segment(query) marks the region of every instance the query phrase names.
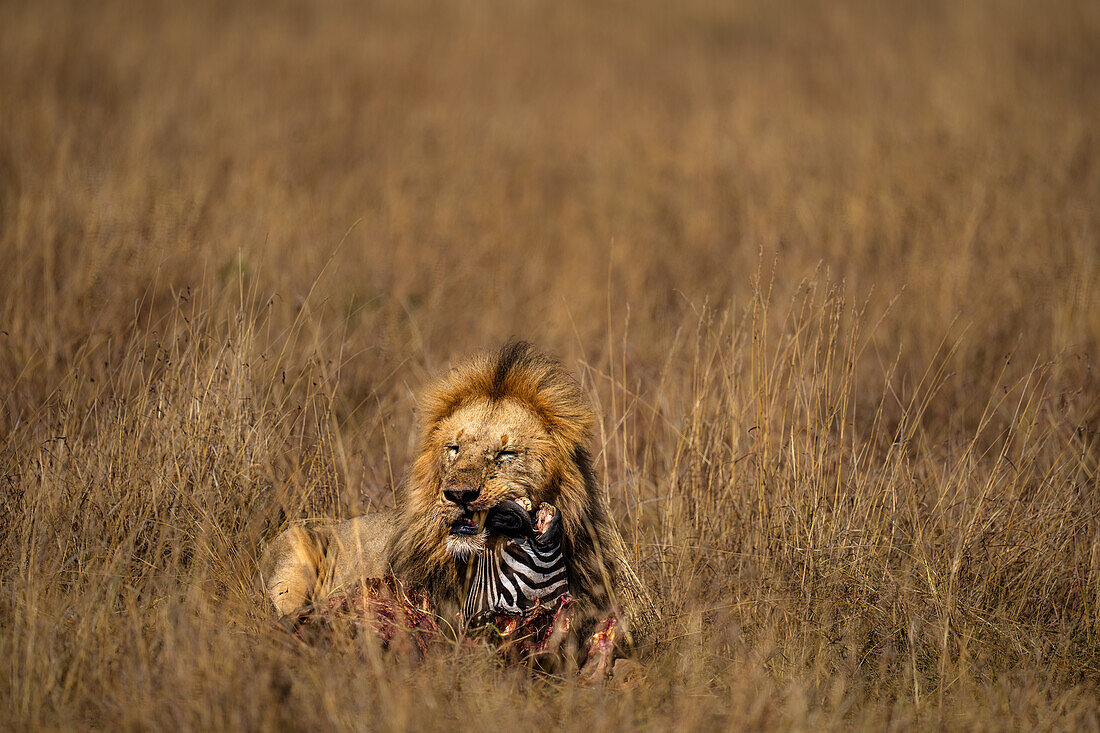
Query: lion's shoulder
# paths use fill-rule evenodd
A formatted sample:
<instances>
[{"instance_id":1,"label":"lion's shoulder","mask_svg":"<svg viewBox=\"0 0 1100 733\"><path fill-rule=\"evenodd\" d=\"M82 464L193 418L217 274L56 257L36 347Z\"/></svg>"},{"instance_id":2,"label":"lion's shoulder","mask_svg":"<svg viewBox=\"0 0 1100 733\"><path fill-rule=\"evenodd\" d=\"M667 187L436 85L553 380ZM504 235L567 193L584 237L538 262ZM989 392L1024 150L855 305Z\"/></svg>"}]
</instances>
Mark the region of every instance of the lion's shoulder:
<instances>
[{"instance_id":1,"label":"lion's shoulder","mask_svg":"<svg viewBox=\"0 0 1100 733\"><path fill-rule=\"evenodd\" d=\"M309 600L327 596L331 591L362 579L382 576L387 570L387 547L398 526L396 510L381 510L343 521L316 525L293 525L282 532L266 547L260 559L260 575L265 594L280 615L291 612Z\"/></svg>"}]
</instances>

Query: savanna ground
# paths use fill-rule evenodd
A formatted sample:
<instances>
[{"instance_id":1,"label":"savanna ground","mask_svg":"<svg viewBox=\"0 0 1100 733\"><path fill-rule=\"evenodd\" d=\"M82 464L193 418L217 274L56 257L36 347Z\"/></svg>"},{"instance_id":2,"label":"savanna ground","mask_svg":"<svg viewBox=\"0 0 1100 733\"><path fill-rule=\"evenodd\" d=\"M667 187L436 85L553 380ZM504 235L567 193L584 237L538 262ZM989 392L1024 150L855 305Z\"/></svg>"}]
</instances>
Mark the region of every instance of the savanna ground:
<instances>
[{"instance_id":1,"label":"savanna ground","mask_svg":"<svg viewBox=\"0 0 1100 733\"><path fill-rule=\"evenodd\" d=\"M1100 726L1100 138L1100 5L1090 2L773 3L335 2L0 4L0 723L12 728L362 728L395 729L853 728L1096 729ZM415 391L455 358L515 335L535 340L577 371L602 416L596 450L621 528L668 615L664 638L634 686L592 689L499 666L487 651L443 648L418 667L363 649L300 649L272 625L252 584L258 550L287 520L347 516L389 504L413 448Z\"/></svg>"}]
</instances>

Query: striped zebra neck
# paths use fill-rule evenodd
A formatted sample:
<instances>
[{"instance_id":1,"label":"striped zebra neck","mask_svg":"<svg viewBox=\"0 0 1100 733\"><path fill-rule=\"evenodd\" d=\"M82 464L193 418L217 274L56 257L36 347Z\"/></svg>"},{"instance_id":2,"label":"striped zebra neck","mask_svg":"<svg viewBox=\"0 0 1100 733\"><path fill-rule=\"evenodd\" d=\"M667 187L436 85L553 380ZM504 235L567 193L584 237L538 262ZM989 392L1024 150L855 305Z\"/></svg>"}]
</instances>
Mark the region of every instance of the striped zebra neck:
<instances>
[{"instance_id":1,"label":"striped zebra neck","mask_svg":"<svg viewBox=\"0 0 1100 733\"><path fill-rule=\"evenodd\" d=\"M569 592L566 561L561 549L561 520L554 508L544 504L539 510L540 525L549 525L541 532L536 532L529 514L519 505L501 507L500 512L510 512L512 522L521 524L520 530L508 530L513 536L497 534L491 518L486 524L491 534L486 549L472 557L469 570L470 583L463 609L464 618L470 623L496 613L523 614L534 607L549 607ZM553 512L553 519L545 521L546 511Z\"/></svg>"}]
</instances>

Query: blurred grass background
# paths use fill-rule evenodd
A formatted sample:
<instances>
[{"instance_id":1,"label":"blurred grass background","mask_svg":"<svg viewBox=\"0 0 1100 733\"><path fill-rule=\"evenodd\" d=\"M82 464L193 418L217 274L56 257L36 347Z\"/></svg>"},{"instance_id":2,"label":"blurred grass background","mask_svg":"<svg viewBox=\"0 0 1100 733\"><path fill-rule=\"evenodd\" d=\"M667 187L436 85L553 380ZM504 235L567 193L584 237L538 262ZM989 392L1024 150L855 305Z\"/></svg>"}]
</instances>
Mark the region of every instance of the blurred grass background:
<instances>
[{"instance_id":1,"label":"blurred grass background","mask_svg":"<svg viewBox=\"0 0 1100 733\"><path fill-rule=\"evenodd\" d=\"M1100 326L1099 5L1089 2L594 3L480 2L56 3L0 3L0 722L19 728L585 728L844 728L1097 729L1100 725ZM444 650L414 669L369 648L300 650L272 626L251 583L260 546L287 521L351 515L389 504L413 449L415 390L454 359L514 335L534 340L576 369L600 411L599 464L628 542L667 610L667 638L633 687L591 690L499 667L488 653Z\"/></svg>"}]
</instances>

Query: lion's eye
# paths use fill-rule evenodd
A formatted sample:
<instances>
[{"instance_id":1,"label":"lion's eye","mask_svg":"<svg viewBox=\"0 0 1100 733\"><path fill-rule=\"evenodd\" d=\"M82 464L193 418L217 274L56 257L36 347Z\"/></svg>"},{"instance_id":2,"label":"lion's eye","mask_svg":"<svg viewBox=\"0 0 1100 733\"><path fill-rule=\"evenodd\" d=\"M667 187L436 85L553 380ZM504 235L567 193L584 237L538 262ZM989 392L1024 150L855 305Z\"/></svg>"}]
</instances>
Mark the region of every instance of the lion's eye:
<instances>
[{"instance_id":1,"label":"lion's eye","mask_svg":"<svg viewBox=\"0 0 1100 733\"><path fill-rule=\"evenodd\" d=\"M449 458L453 458L457 456L459 452L459 446L455 445L451 445L446 447L446 456Z\"/></svg>"},{"instance_id":2,"label":"lion's eye","mask_svg":"<svg viewBox=\"0 0 1100 733\"><path fill-rule=\"evenodd\" d=\"M517 451L505 449L498 452L496 456L496 460L503 462L509 461L517 457L518 454Z\"/></svg>"}]
</instances>

